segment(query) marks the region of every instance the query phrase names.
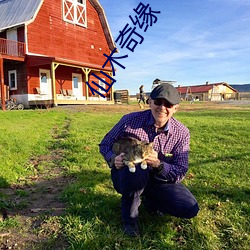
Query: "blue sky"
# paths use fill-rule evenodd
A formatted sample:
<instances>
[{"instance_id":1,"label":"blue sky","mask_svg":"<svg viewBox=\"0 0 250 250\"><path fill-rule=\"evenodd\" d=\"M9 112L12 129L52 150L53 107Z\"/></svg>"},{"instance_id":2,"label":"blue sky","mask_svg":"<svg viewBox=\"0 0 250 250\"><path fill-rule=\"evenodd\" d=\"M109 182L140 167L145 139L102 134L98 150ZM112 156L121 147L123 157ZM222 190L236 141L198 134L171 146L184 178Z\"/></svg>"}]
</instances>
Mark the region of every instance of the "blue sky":
<instances>
[{"instance_id":1,"label":"blue sky","mask_svg":"<svg viewBox=\"0 0 250 250\"><path fill-rule=\"evenodd\" d=\"M134 27L128 15L135 17L136 13L134 11L141 1L144 5L149 5L153 11L161 11L161 14L157 14L158 20L145 32L137 26L136 30L144 39L143 44L138 44L133 52L127 49L119 47L119 41L116 43L120 53L114 56L121 56L128 55L127 58L117 61L127 68L123 69L116 65L117 70L115 78L116 82L114 85L115 90L122 89L128 89L132 95L137 93L140 85L144 83L145 91L150 91L154 79L177 81L175 86L179 85L184 86L204 84L207 80L211 83L224 82L231 84L243 84L250 83L250 0L140 0L99 0L105 11L106 15L114 40L116 40L127 23ZM139 41L137 36L133 37Z\"/></svg>"}]
</instances>

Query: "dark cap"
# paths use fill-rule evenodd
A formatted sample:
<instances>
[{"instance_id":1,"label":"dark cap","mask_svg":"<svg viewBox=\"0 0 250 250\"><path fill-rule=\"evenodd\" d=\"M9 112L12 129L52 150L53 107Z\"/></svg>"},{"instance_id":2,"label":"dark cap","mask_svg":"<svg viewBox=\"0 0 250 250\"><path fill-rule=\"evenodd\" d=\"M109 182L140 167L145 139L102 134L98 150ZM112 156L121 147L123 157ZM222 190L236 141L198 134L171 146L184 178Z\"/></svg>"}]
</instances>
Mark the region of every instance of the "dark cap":
<instances>
[{"instance_id":1,"label":"dark cap","mask_svg":"<svg viewBox=\"0 0 250 250\"><path fill-rule=\"evenodd\" d=\"M177 90L173 85L166 83L162 83L154 88L150 94L150 98L154 100L158 98L164 99L168 101L171 104L176 105L174 104L179 104L180 100L180 98L179 94Z\"/></svg>"}]
</instances>

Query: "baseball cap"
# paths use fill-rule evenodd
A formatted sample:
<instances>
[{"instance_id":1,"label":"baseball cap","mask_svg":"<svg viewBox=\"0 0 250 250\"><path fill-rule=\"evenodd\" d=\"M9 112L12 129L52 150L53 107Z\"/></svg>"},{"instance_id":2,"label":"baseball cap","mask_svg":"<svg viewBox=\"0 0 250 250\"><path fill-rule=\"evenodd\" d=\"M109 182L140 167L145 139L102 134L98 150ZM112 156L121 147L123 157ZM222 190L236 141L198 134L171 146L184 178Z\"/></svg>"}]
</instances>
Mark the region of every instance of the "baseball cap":
<instances>
[{"instance_id":1,"label":"baseball cap","mask_svg":"<svg viewBox=\"0 0 250 250\"><path fill-rule=\"evenodd\" d=\"M154 100L159 98L167 100L170 104L175 105L175 104L179 104L180 100L180 96L177 90L173 85L167 83L163 83L154 88L150 94L150 98Z\"/></svg>"}]
</instances>

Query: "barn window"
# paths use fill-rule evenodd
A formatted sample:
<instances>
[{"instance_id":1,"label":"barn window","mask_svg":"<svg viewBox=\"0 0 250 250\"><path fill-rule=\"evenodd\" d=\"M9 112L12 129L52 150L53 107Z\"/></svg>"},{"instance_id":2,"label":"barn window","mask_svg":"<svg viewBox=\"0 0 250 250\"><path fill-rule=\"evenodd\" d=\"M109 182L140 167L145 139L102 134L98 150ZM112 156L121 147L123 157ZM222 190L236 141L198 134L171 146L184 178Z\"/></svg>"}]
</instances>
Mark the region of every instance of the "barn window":
<instances>
[{"instance_id":1,"label":"barn window","mask_svg":"<svg viewBox=\"0 0 250 250\"><path fill-rule=\"evenodd\" d=\"M79 25L85 27L87 27L86 5L86 0L62 0L63 4L63 20L67 22Z\"/></svg>"},{"instance_id":2,"label":"barn window","mask_svg":"<svg viewBox=\"0 0 250 250\"><path fill-rule=\"evenodd\" d=\"M10 90L17 90L17 75L16 70L10 70L12 71L8 71L9 82L9 86Z\"/></svg>"}]
</instances>

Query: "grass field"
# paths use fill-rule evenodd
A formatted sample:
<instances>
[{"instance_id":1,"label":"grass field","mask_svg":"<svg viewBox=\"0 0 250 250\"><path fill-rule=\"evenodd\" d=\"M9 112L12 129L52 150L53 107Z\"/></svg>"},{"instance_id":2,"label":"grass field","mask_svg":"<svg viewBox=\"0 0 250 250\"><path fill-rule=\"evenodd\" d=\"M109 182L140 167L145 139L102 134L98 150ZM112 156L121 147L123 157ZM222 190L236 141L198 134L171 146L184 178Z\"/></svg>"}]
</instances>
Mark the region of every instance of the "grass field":
<instances>
[{"instance_id":1,"label":"grass field","mask_svg":"<svg viewBox=\"0 0 250 250\"><path fill-rule=\"evenodd\" d=\"M0 237L1 249L8 247L15 249L130 249L198 249L216 250L224 249L245 250L250 249L250 190L249 186L250 166L249 146L250 107L214 105L201 103L192 105L187 103L182 105L175 117L184 123L191 131L190 167L186 178L183 183L192 191L199 203L200 211L197 217L190 220L176 218L169 216L150 216L141 205L139 223L142 234L141 238L132 239L122 234L120 218L120 195L113 190L108 167L99 152L98 145L103 137L124 114L139 109L136 105L66 107L47 110L32 110L0 112L0 206L2 213L0 224ZM64 211L53 216L53 212L42 209L49 192L59 204L64 204ZM57 184L63 179L63 187L59 190L54 190ZM40 203L35 203L35 197L39 197ZM36 189L41 184L42 189Z\"/></svg>"}]
</instances>

